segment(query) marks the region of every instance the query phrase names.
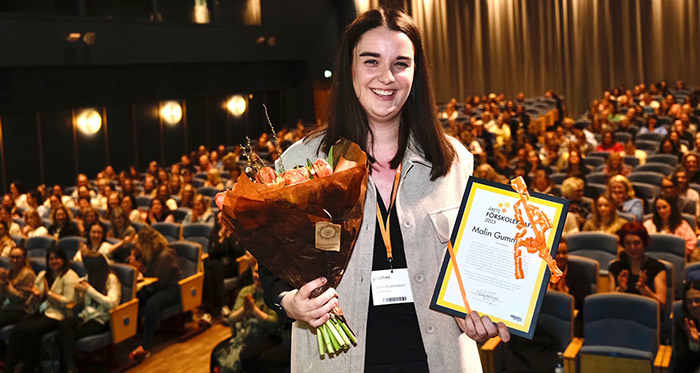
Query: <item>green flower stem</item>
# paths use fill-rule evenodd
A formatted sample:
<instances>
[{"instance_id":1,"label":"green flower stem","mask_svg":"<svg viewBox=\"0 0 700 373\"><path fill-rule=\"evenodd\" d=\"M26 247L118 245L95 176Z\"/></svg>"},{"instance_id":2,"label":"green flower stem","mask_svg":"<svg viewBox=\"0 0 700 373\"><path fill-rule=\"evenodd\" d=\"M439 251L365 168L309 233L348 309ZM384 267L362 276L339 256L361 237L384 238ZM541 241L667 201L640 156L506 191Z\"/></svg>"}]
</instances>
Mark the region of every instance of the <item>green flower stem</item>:
<instances>
[{"instance_id":1,"label":"green flower stem","mask_svg":"<svg viewBox=\"0 0 700 373\"><path fill-rule=\"evenodd\" d=\"M342 320L338 320L341 327L345 332L345 333L350 340L353 344L357 344L357 340L355 336L349 329L346 324Z\"/></svg>"},{"instance_id":2,"label":"green flower stem","mask_svg":"<svg viewBox=\"0 0 700 373\"><path fill-rule=\"evenodd\" d=\"M321 328L316 328L316 333L318 342L319 352L321 357L323 357L325 354L325 348L322 333Z\"/></svg>"},{"instance_id":3,"label":"green flower stem","mask_svg":"<svg viewBox=\"0 0 700 373\"><path fill-rule=\"evenodd\" d=\"M325 328L331 342L333 346L335 351L340 351L340 345L332 332L328 323L326 323L322 326Z\"/></svg>"},{"instance_id":4,"label":"green flower stem","mask_svg":"<svg viewBox=\"0 0 700 373\"><path fill-rule=\"evenodd\" d=\"M345 332L342 328L339 322L336 318L332 317L330 321L334 326L338 333L345 343L348 348L349 348L351 343Z\"/></svg>"},{"instance_id":5,"label":"green flower stem","mask_svg":"<svg viewBox=\"0 0 700 373\"><path fill-rule=\"evenodd\" d=\"M341 347L345 347L345 342L336 329L334 323L333 323L330 318L325 324L326 324L331 332L331 334Z\"/></svg>"},{"instance_id":6,"label":"green flower stem","mask_svg":"<svg viewBox=\"0 0 700 373\"><path fill-rule=\"evenodd\" d=\"M324 324L318 329L322 330L322 334L326 347L326 351L330 354L334 353L335 351L332 344Z\"/></svg>"}]
</instances>

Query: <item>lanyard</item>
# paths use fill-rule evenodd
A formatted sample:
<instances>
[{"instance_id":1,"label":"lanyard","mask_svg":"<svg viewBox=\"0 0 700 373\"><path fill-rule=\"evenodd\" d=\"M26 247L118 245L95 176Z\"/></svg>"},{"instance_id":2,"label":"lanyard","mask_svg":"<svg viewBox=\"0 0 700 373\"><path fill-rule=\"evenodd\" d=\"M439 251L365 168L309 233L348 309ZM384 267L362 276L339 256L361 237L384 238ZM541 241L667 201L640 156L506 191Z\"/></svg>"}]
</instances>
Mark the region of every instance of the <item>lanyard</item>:
<instances>
[{"instance_id":1,"label":"lanyard","mask_svg":"<svg viewBox=\"0 0 700 373\"><path fill-rule=\"evenodd\" d=\"M379 223L381 236L385 245L387 257L387 261L388 261L393 272L392 259L393 261L393 255L391 243L390 230L390 221L391 211L395 202L396 196L397 194L401 171L401 166L400 164L396 170L391 197L391 200L388 209L387 218L385 223L378 202L376 210L377 212L377 218Z\"/></svg>"}]
</instances>

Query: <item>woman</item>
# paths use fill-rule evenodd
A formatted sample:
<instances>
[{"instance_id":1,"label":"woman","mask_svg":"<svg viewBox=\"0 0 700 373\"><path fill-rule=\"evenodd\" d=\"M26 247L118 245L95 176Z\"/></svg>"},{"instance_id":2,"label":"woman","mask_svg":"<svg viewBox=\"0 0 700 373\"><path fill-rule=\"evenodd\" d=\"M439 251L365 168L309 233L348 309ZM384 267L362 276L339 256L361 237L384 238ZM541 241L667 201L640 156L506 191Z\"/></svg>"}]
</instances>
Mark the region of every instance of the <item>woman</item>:
<instances>
[{"instance_id":1,"label":"woman","mask_svg":"<svg viewBox=\"0 0 700 373\"><path fill-rule=\"evenodd\" d=\"M82 210L82 221L81 226L82 226L81 230L83 231L83 236L89 239L89 230L92 225L101 223L97 210L94 207L90 206Z\"/></svg>"},{"instance_id":2,"label":"woman","mask_svg":"<svg viewBox=\"0 0 700 373\"><path fill-rule=\"evenodd\" d=\"M159 321L160 311L166 307L176 304L180 298L178 283L182 275L175 251L168 245L168 241L162 235L152 228L146 227L139 232L137 239L137 247L133 250L132 255L129 259L129 263L134 266L146 277L156 277L157 281L141 288L137 294L139 301L139 317L144 319L142 338L140 345L133 350L129 356L132 360L145 358L150 356L149 349Z\"/></svg>"},{"instance_id":3,"label":"woman","mask_svg":"<svg viewBox=\"0 0 700 373\"><path fill-rule=\"evenodd\" d=\"M584 192L585 184L584 180L576 177L569 177L562 182L561 190L562 196L570 201L567 217L567 221L569 221L568 217L571 216L575 218L575 225L577 229L590 217L592 212L594 203L590 198L584 197ZM570 228L566 231L570 231L574 228Z\"/></svg>"},{"instance_id":4,"label":"woman","mask_svg":"<svg viewBox=\"0 0 700 373\"><path fill-rule=\"evenodd\" d=\"M6 221L0 220L0 256L5 257L9 257L12 249L16 247L16 243L9 233L8 225Z\"/></svg>"},{"instance_id":5,"label":"woman","mask_svg":"<svg viewBox=\"0 0 700 373\"><path fill-rule=\"evenodd\" d=\"M95 223L88 228L88 237L87 244L81 242L79 249L75 254L73 261L82 261L83 255L89 252L95 252L103 255L107 258L111 258L113 247L105 238L104 226L100 223Z\"/></svg>"},{"instance_id":6,"label":"woman","mask_svg":"<svg viewBox=\"0 0 700 373\"><path fill-rule=\"evenodd\" d=\"M207 180L203 186L206 187L212 187L217 189L220 191L224 189L224 184L220 175L220 171L216 168L211 167L207 172Z\"/></svg>"},{"instance_id":7,"label":"woman","mask_svg":"<svg viewBox=\"0 0 700 373\"><path fill-rule=\"evenodd\" d=\"M631 168L624 164L622 156L617 152L611 152L606 162L606 164L602 171L609 178L615 175L619 174L624 176L628 176L631 172Z\"/></svg>"},{"instance_id":8,"label":"woman","mask_svg":"<svg viewBox=\"0 0 700 373\"><path fill-rule=\"evenodd\" d=\"M22 208L28 207L26 199L26 196L23 184L19 181L13 181L10 185L10 194L14 202L15 206Z\"/></svg>"},{"instance_id":9,"label":"woman","mask_svg":"<svg viewBox=\"0 0 700 373\"><path fill-rule=\"evenodd\" d=\"M641 223L635 222L624 224L618 232L618 239L625 250L620 253L620 258L609 265L609 275L610 291L638 294L649 297L660 303L660 309L663 309L666 299L666 273L664 265L657 260L644 254L649 244L649 236L646 229Z\"/></svg>"},{"instance_id":10,"label":"woman","mask_svg":"<svg viewBox=\"0 0 700 373\"><path fill-rule=\"evenodd\" d=\"M683 153L679 149L675 143L667 136L660 142L658 153L663 154L669 154L675 156L679 161L683 158Z\"/></svg>"},{"instance_id":11,"label":"woman","mask_svg":"<svg viewBox=\"0 0 700 373\"><path fill-rule=\"evenodd\" d=\"M175 219L170 210L162 201L154 197L151 201L150 207L146 221L150 225L152 225L161 222L167 222L174 223Z\"/></svg>"},{"instance_id":12,"label":"woman","mask_svg":"<svg viewBox=\"0 0 700 373\"><path fill-rule=\"evenodd\" d=\"M612 131L603 131L601 139L601 143L595 148L595 151L603 151L607 152L618 153L625 150L624 149L623 145L619 143L614 140L614 136Z\"/></svg>"},{"instance_id":13,"label":"woman","mask_svg":"<svg viewBox=\"0 0 700 373\"><path fill-rule=\"evenodd\" d=\"M685 243L686 260L687 262L700 260L700 255L694 254L697 242L697 237L694 232L694 228L684 219L679 209L677 199L671 196L659 195L654 202L653 218L645 220L643 224L649 234L658 233L663 233L675 235L684 239Z\"/></svg>"},{"instance_id":14,"label":"woman","mask_svg":"<svg viewBox=\"0 0 700 373\"><path fill-rule=\"evenodd\" d=\"M700 165L697 153L693 152L688 152L690 153L685 154L682 161L682 165L685 169L687 173L687 177L690 183L700 183L700 176L699 167Z\"/></svg>"},{"instance_id":15,"label":"woman","mask_svg":"<svg viewBox=\"0 0 700 373\"><path fill-rule=\"evenodd\" d=\"M169 184L170 192L174 195L178 195L180 192L182 185L182 178L179 173L175 174L172 174L170 178Z\"/></svg>"},{"instance_id":16,"label":"woman","mask_svg":"<svg viewBox=\"0 0 700 373\"><path fill-rule=\"evenodd\" d=\"M114 191L109 194L107 198L107 209L102 217L102 218L106 219L110 218L112 214L112 210L115 208L120 207L122 198L121 197L119 193L119 192Z\"/></svg>"},{"instance_id":17,"label":"woman","mask_svg":"<svg viewBox=\"0 0 700 373\"><path fill-rule=\"evenodd\" d=\"M684 317L674 317L674 331L673 346L674 360L673 364L675 372L697 372L700 367L700 351L697 349L700 344L700 339L698 331L700 327L700 280L696 279L687 282L684 289L683 304Z\"/></svg>"},{"instance_id":18,"label":"woman","mask_svg":"<svg viewBox=\"0 0 700 373\"><path fill-rule=\"evenodd\" d=\"M635 193L629 180L624 176L618 174L610 178L607 184L606 195L610 200L614 202L618 210L631 213L635 216L635 220L638 222L642 221L643 215L643 204L641 199L635 197Z\"/></svg>"},{"instance_id":19,"label":"woman","mask_svg":"<svg viewBox=\"0 0 700 373\"><path fill-rule=\"evenodd\" d=\"M324 278L316 279L296 290L261 267L261 278L268 306L275 307L282 319L295 318L292 333L292 372L313 365L315 369L326 371L372 371L390 364L396 368L416 371L466 371L469 366L480 364L475 343L466 339L457 342L460 332L455 323L473 339L483 340L498 335L507 342L511 337L503 323L493 324L488 317L480 318L474 311L464 320L428 310L433 287L414 279L419 272L430 278L437 276L445 246L429 222L428 212L458 207L470 172L473 168L473 158L460 143L445 136L433 110L434 104L421 38L413 21L400 11L379 9L363 14L347 27L340 41L331 95L331 106L328 126L308 138L291 146L282 158L287 169L325 155L340 136L349 139L366 151L372 161L366 200L368 222L360 232L338 292L331 288L316 298L310 298L310 292L326 283ZM415 304L408 303L374 306L370 300L370 281L360 281L373 271L390 269L386 248L372 217L388 215L388 211L395 211L389 218L394 272L407 267ZM339 304L338 293L343 296L340 304L359 337L358 348L352 348L341 358L319 360L316 337L309 326L318 327L329 319L328 312ZM400 166L405 172L396 192L396 204L392 204L392 188ZM433 326L429 331L421 330L418 322ZM407 218L399 225L398 215Z\"/></svg>"},{"instance_id":20,"label":"woman","mask_svg":"<svg viewBox=\"0 0 700 373\"><path fill-rule=\"evenodd\" d=\"M68 373L77 372L74 356L75 341L88 336L102 333L109 330L110 312L114 307L118 305L121 297L121 286L116 275L110 269L104 256L90 251L83 258L87 279L83 278L75 287L75 304L84 306L82 310L78 315L65 318L59 323L57 340L64 369Z\"/></svg>"},{"instance_id":21,"label":"woman","mask_svg":"<svg viewBox=\"0 0 700 373\"><path fill-rule=\"evenodd\" d=\"M696 214L700 212L700 194L694 189L690 187L689 179L687 170L683 167L679 165L674 171L672 175L672 181L676 189L678 196L686 199L690 201L696 205Z\"/></svg>"},{"instance_id":22,"label":"woman","mask_svg":"<svg viewBox=\"0 0 700 373\"><path fill-rule=\"evenodd\" d=\"M183 225L194 223L210 223L214 221L214 216L211 212L210 207L211 203L209 198L205 196L201 195L197 195L194 200L193 207L186 215L182 222Z\"/></svg>"},{"instance_id":23,"label":"woman","mask_svg":"<svg viewBox=\"0 0 700 373\"><path fill-rule=\"evenodd\" d=\"M561 171L566 173L568 177L575 177L579 178L584 179L586 175L590 173L590 171L583 161L581 153L578 149L571 149L569 152L567 167Z\"/></svg>"},{"instance_id":24,"label":"woman","mask_svg":"<svg viewBox=\"0 0 700 373\"><path fill-rule=\"evenodd\" d=\"M43 226L43 222L37 210L30 207L25 213L24 217L25 225L22 229L22 234L24 238L28 238L40 236L45 236L49 235L48 230Z\"/></svg>"},{"instance_id":25,"label":"woman","mask_svg":"<svg viewBox=\"0 0 700 373\"><path fill-rule=\"evenodd\" d=\"M540 193L547 194L558 195L558 192L553 192L554 184L545 170L537 170L531 184L532 191Z\"/></svg>"},{"instance_id":26,"label":"woman","mask_svg":"<svg viewBox=\"0 0 700 373\"><path fill-rule=\"evenodd\" d=\"M135 199L132 195L125 195L122 199L121 203L121 207L123 211L128 215L129 221L134 222L144 222L141 212L137 207L137 203Z\"/></svg>"},{"instance_id":27,"label":"woman","mask_svg":"<svg viewBox=\"0 0 700 373\"><path fill-rule=\"evenodd\" d=\"M0 328L14 324L27 315L28 310L28 302L32 287L36 276L28 262L26 257L26 253L22 248L14 247L10 252L10 269L4 269L0 268L0 304L2 304L0 311Z\"/></svg>"},{"instance_id":28,"label":"woman","mask_svg":"<svg viewBox=\"0 0 700 373\"><path fill-rule=\"evenodd\" d=\"M59 322L67 316L68 306L74 299L74 289L79 280L78 275L70 268L70 264L65 251L57 245L48 249L46 256L47 270L41 271L36 277L31 292L29 304L43 303L33 308L39 311L23 318L17 323L12 331L5 361L5 372L13 372L21 355L23 359L23 372L34 372L39 362L36 352L40 350L41 339L43 335L57 329Z\"/></svg>"},{"instance_id":29,"label":"woman","mask_svg":"<svg viewBox=\"0 0 700 373\"><path fill-rule=\"evenodd\" d=\"M213 353L214 364L227 372L270 372L279 371L289 363L289 355L277 356L277 361L271 361L270 356L263 355L266 351L277 348L282 342L282 337L278 329L280 320L274 310L264 304L263 290L258 272L258 264L254 263L251 271L253 283L242 288L238 294L233 310L227 319L231 326L233 337L226 341L226 348Z\"/></svg>"},{"instance_id":30,"label":"woman","mask_svg":"<svg viewBox=\"0 0 700 373\"><path fill-rule=\"evenodd\" d=\"M171 199L171 193L166 183L158 186L156 196L157 200L158 199L172 211L178 208L177 203L172 197Z\"/></svg>"},{"instance_id":31,"label":"woman","mask_svg":"<svg viewBox=\"0 0 700 373\"><path fill-rule=\"evenodd\" d=\"M72 214L65 206L61 205L53 210L51 214L52 224L48 230L49 234L58 240L64 237L73 236L80 236L80 230L77 224L72 220Z\"/></svg>"},{"instance_id":32,"label":"woman","mask_svg":"<svg viewBox=\"0 0 700 373\"><path fill-rule=\"evenodd\" d=\"M193 203L196 192L195 188L190 184L184 184L181 190L180 196L180 207L193 208Z\"/></svg>"},{"instance_id":33,"label":"woman","mask_svg":"<svg viewBox=\"0 0 700 373\"><path fill-rule=\"evenodd\" d=\"M597 200L593 210L593 215L591 219L586 220L583 226L583 231L596 231L614 234L628 221L618 216L614 202L604 195L601 195Z\"/></svg>"},{"instance_id":34,"label":"woman","mask_svg":"<svg viewBox=\"0 0 700 373\"><path fill-rule=\"evenodd\" d=\"M116 238L120 240L123 240L133 236L136 232L135 229L131 223L127 214L121 207L117 207L112 210L111 221L111 227L112 229L107 232L107 238Z\"/></svg>"}]
</instances>

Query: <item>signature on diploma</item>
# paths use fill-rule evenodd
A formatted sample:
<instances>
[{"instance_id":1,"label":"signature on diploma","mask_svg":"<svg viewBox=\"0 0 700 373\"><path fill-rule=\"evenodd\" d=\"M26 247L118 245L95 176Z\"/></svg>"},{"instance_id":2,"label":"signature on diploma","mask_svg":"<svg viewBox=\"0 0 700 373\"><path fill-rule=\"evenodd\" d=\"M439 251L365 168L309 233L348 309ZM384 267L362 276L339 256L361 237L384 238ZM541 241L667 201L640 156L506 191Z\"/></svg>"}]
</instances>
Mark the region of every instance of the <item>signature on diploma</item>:
<instances>
[{"instance_id":1,"label":"signature on diploma","mask_svg":"<svg viewBox=\"0 0 700 373\"><path fill-rule=\"evenodd\" d=\"M496 296L494 292L481 289L480 289L473 292L472 293L475 299L476 300L480 302L485 303L489 305L493 305L498 303L502 303L500 300L500 298Z\"/></svg>"}]
</instances>

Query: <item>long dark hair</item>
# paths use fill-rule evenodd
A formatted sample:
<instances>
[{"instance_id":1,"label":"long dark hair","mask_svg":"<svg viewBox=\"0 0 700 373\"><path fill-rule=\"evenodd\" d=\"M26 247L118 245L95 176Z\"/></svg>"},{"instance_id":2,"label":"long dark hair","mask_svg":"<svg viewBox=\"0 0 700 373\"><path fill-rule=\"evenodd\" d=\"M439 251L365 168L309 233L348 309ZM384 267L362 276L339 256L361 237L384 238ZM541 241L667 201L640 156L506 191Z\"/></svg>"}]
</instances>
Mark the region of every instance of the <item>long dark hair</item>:
<instances>
[{"instance_id":1,"label":"long dark hair","mask_svg":"<svg viewBox=\"0 0 700 373\"><path fill-rule=\"evenodd\" d=\"M677 200L675 197L660 195L655 198L653 205L653 215L652 220L658 232L662 231L663 225L663 221L658 212L656 206L656 202L660 200L664 200L670 205L671 209L671 213L668 219L669 229L673 232L681 223L682 225L683 218L680 211Z\"/></svg>"},{"instance_id":2,"label":"long dark hair","mask_svg":"<svg viewBox=\"0 0 700 373\"><path fill-rule=\"evenodd\" d=\"M70 269L70 264L69 259L66 252L62 247L56 245L48 248L45 259L47 265L47 269L45 272L45 278L50 288L53 283L57 275L62 275ZM60 270L60 273L55 273L50 269L49 264L51 254L53 254L59 258L63 260L63 265Z\"/></svg>"},{"instance_id":3,"label":"long dark hair","mask_svg":"<svg viewBox=\"0 0 700 373\"><path fill-rule=\"evenodd\" d=\"M107 292L106 284L108 276L111 272L106 259L103 254L95 252L89 252L82 257L82 258L87 275L88 283L100 293L106 296Z\"/></svg>"},{"instance_id":4,"label":"long dark hair","mask_svg":"<svg viewBox=\"0 0 700 373\"><path fill-rule=\"evenodd\" d=\"M390 163L390 168L397 169L403 158L411 135L415 138L426 160L432 162L431 181L448 173L456 154L454 149L445 135L437 117L437 111L433 96L429 72L420 34L413 20L399 9L372 9L361 15L345 29L340 41L336 57L336 66L331 91L331 108L328 124L311 136L323 135L323 139L319 149L328 154L331 147L339 138L343 137L356 143L367 153L367 140L371 133L366 114L357 97L353 85L352 70L353 52L361 37L368 31L386 25L390 30L403 33L409 37L415 50L415 69L413 83L410 93L401 111L401 122L399 132L398 151Z\"/></svg>"}]
</instances>

